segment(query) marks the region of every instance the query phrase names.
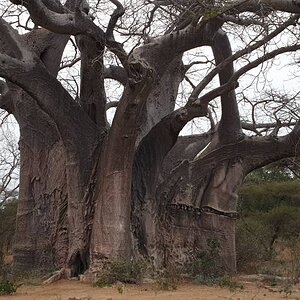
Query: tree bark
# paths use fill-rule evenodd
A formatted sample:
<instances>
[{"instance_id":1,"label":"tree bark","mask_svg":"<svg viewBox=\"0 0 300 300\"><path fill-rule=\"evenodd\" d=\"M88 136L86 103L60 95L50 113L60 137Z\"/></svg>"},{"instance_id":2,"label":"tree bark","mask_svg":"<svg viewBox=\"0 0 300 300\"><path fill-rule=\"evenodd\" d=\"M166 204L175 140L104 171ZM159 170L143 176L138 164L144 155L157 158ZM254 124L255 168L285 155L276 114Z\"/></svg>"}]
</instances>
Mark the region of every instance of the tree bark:
<instances>
[{"instance_id":1,"label":"tree bark","mask_svg":"<svg viewBox=\"0 0 300 300\"><path fill-rule=\"evenodd\" d=\"M229 40L221 28L224 21L221 16L197 19L198 24L188 21L186 25L137 47L128 55L114 39L113 30L118 18L124 13L119 1L112 1L117 7L109 22L107 32L95 25L85 11L78 7L67 10L57 1L15 1L27 7L33 21L47 29L35 29L25 36L19 36L8 23L0 19L0 76L7 81L1 88L0 106L15 115L20 127L21 172L20 193L14 251L14 267L19 270L34 268L65 268L70 276L76 276L87 271L100 271L106 261L135 259L142 256L158 268L173 265L184 265L206 248L208 238L220 241L223 264L228 270L235 271L235 225L238 190L244 177L251 171L275 160L299 154L300 125L298 121L291 133L283 137L250 138L243 135L235 92L236 81L244 72L281 53L298 50L300 45L283 47L258 58L235 72L232 63L244 50L232 55ZM174 111L179 85L184 76L182 57L185 52L200 46L211 46L217 68L197 85L184 106ZM81 75L80 98L75 101L56 79L62 55L70 35L75 35L81 54ZM209 101L221 96L222 115L219 123L206 134L189 137L179 137L180 131L193 118L207 116ZM111 127L107 125L104 77L118 79L125 87ZM294 17L266 36L265 40L254 43L248 49L256 49L294 23L299 16ZM117 55L123 66L103 67L103 55L106 47ZM220 86L204 95L200 95L215 74L219 76ZM241 11L253 10L259 2L234 1ZM282 1L271 1L272 7L283 5ZM286 10L297 4L290 2L284 6Z\"/></svg>"}]
</instances>

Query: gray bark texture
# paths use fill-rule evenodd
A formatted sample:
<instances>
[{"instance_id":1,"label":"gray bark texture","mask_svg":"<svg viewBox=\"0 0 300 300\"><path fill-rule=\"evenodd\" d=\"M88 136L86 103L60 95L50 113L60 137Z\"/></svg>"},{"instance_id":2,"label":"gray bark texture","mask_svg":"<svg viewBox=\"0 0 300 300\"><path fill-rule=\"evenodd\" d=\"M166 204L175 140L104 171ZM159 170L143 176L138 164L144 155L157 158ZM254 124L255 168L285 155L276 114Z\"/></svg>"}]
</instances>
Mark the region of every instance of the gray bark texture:
<instances>
[{"instance_id":1,"label":"gray bark texture","mask_svg":"<svg viewBox=\"0 0 300 300\"><path fill-rule=\"evenodd\" d=\"M190 20L183 12L180 16L184 22L174 22L164 35L148 40L127 54L122 45L115 40L113 30L124 12L120 2L111 1L116 7L105 32L92 21L85 1L75 7L73 1L69 1L63 6L57 1L13 1L13 3L25 6L37 26L25 35L20 35L0 17L0 77L6 80L6 88L1 89L0 107L14 115L20 127L20 145L21 159L20 192L14 248L14 268L18 270L63 268L71 276L98 271L109 261L143 258L151 262L156 268L185 265L207 247L207 239L219 240L223 267L235 272L235 225L239 187L247 174L255 169L282 158L299 155L300 122L285 136L248 137L243 133L236 97L237 80L245 72L278 54L299 49L299 44L284 47L263 56L236 72L233 67L233 61L244 52L232 54L229 38L222 28L227 17L222 10L208 18ZM184 106L174 109L179 88L187 69L182 60L184 52L203 46L211 47L216 68L196 86ZM56 78L66 44L72 35L76 37L77 46L81 54L80 90L77 99L73 99ZM206 133L190 136L178 136L183 127L194 118L207 116L209 102L219 96L223 115L217 124ZM107 103L104 82L105 78L115 79L125 86L119 103ZM298 13L298 1L265 1L261 1L264 10L271 9ZM248 11L257 13L257 1L249 1L249 7L242 1L229 1L226 13L234 15ZM215 72L219 79L219 87L203 94L207 79ZM111 51L122 65L104 66L105 50ZM107 123L106 108L118 106L111 126ZM300 15L294 15L283 25L287 27L297 23ZM266 36L265 41L284 30L283 26ZM166 0L156 2L167 10L172 3ZM203 9L192 3L190 8L204 15ZM251 49L259 46L259 42L251 44ZM185 5L178 0L178 6Z\"/></svg>"}]
</instances>

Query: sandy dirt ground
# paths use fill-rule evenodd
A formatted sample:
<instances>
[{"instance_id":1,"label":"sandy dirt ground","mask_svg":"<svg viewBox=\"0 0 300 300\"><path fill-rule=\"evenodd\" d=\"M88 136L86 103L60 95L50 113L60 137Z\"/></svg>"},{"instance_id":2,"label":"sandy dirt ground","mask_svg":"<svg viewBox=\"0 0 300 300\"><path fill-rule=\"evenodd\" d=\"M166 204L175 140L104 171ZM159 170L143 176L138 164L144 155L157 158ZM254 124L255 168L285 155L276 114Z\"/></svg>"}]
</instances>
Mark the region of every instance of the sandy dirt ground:
<instances>
[{"instance_id":1,"label":"sandy dirt ground","mask_svg":"<svg viewBox=\"0 0 300 300\"><path fill-rule=\"evenodd\" d=\"M249 299L258 300L262 299L266 300L281 299L296 299L300 300L300 285L294 286L291 294L287 295L279 291L280 287L274 288L267 287L261 283L253 282L243 282L244 289L239 289L235 291L231 291L225 288L221 288L216 286L212 287L197 285L189 283L179 285L175 291L159 291L155 285L124 285L122 295L118 290L118 286L107 287L103 288L97 288L87 284L76 281L63 280L45 286L41 285L37 286L27 285L21 286L18 290L16 294L9 296L0 296L0 300L90 300L115 300L119 299L148 300L197 300L214 299L218 300L225 299L240 300Z\"/></svg>"}]
</instances>

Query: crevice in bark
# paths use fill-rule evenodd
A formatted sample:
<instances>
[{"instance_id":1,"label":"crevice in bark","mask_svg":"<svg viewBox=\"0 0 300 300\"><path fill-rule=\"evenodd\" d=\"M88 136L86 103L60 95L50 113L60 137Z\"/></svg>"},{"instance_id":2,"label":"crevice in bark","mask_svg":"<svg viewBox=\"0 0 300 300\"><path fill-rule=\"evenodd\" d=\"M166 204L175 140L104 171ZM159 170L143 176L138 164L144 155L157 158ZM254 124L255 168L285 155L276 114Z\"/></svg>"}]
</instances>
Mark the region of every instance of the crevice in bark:
<instances>
[{"instance_id":1,"label":"crevice in bark","mask_svg":"<svg viewBox=\"0 0 300 300\"><path fill-rule=\"evenodd\" d=\"M70 276L72 277L76 277L84 273L88 268L88 258L84 255L80 254L80 252L78 251L70 261Z\"/></svg>"},{"instance_id":2,"label":"crevice in bark","mask_svg":"<svg viewBox=\"0 0 300 300\"><path fill-rule=\"evenodd\" d=\"M89 228L86 223L93 213L93 205L85 195L86 187L91 185L92 170L99 156L99 148L102 138L93 130L88 130L84 133L77 131L73 137L69 137L74 128L65 131L64 139L62 141L57 125L50 116L43 111L32 98L17 88L15 103L16 110L15 115L21 129L21 168L20 201L18 212L16 239L14 254L15 269L45 268L63 268L67 266L80 271L88 267L88 256L82 253L88 253L89 241ZM62 52L69 36L58 35L42 29L38 29L25 36L27 42L39 56L42 55L43 62L48 71L55 76L58 71ZM79 123L80 118L75 114L75 125ZM90 141L85 143L81 138L81 134ZM52 101L62 95L56 92ZM74 110L69 106L68 114ZM80 257L76 259L76 253L80 253Z\"/></svg>"},{"instance_id":3,"label":"crevice in bark","mask_svg":"<svg viewBox=\"0 0 300 300\"><path fill-rule=\"evenodd\" d=\"M84 36L80 36L76 38L77 44L81 53L81 74L80 97L80 104L91 119L95 123L101 128L107 128L106 111L106 98L104 86L104 74L103 62L104 46L97 42L93 39L89 37Z\"/></svg>"},{"instance_id":4,"label":"crevice in bark","mask_svg":"<svg viewBox=\"0 0 300 300\"><path fill-rule=\"evenodd\" d=\"M177 96L178 90L179 85L182 80L183 69L182 56L180 55L175 58L169 64L159 76L154 80L152 90L147 100L142 113L142 123L139 129L138 136L136 144L136 148L141 141L150 131L153 127L157 124L166 116L173 112L175 105L175 101Z\"/></svg>"},{"instance_id":5,"label":"crevice in bark","mask_svg":"<svg viewBox=\"0 0 300 300\"><path fill-rule=\"evenodd\" d=\"M79 37L82 67L80 107L55 79L64 47L68 36L54 34L42 29L34 30L23 38L41 59L43 63L26 60L27 64L11 58L9 67L3 67L5 74L17 67L11 78L32 96L31 98L17 87L14 113L21 127L21 172L20 199L15 248L15 264L17 268L59 267L70 272L70 276L77 276L89 269L99 269L104 261L143 255L157 267L186 263L199 251L205 249L208 237L218 239L221 243L223 256L228 269L235 270L234 237L234 222L236 215L237 190L247 172L270 161L292 154L296 146L287 148L287 140L299 141L299 128L284 139L273 140L269 139L259 140L242 138L234 89L221 95L222 117L216 133L190 138L177 136L181 129L193 117L206 115L210 94L194 100L183 108L173 111L179 83L182 79L182 67L181 56L184 51L202 45L212 45L217 65L231 55L230 44L225 34L218 30L223 23L222 17L205 18L195 27L193 23L183 29L157 38L133 50L129 57L123 55L125 69L115 68L103 70L104 32L77 10L79 19L71 21L66 14L58 15L67 27L60 29L55 20L41 18L41 22L56 31L89 35ZM104 76L117 78L126 85L111 128L106 138ZM233 64L228 64L219 74L220 84L224 86L233 75ZM18 56L31 52L18 46L13 55ZM105 43L113 50L110 38L109 33ZM201 155L197 155L210 141L210 145ZM23 39L10 40L19 46ZM83 31L78 24L78 20L83 22ZM35 14L36 20L40 22L40 16ZM36 7L30 4L33 14ZM218 95L213 90L211 95ZM135 240L132 244L132 233Z\"/></svg>"}]
</instances>

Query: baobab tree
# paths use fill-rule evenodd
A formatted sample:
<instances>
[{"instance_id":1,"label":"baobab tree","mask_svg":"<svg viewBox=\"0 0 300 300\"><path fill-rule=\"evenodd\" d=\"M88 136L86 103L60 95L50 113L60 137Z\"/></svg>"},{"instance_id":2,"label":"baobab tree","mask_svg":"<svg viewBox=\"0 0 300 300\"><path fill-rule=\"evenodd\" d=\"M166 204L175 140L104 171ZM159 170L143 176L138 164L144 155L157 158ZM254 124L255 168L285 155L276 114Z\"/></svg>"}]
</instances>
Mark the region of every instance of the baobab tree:
<instances>
[{"instance_id":1,"label":"baobab tree","mask_svg":"<svg viewBox=\"0 0 300 300\"><path fill-rule=\"evenodd\" d=\"M244 177L253 170L274 161L299 154L300 125L297 110L298 95L294 95L292 118L267 123L257 122L254 116L246 122L239 115L239 80L244 74L284 53L297 53L298 48L300 1L255 0L251 1L209 1L153 0L129 2L116 0L92 2L66 0L64 4L57 0L12 0L4 5L8 10L19 9L23 15L28 13L29 19L23 22L19 14L17 21L12 21L13 15L0 18L0 43L1 108L14 115L20 127L20 190L14 248L14 265L17 270L52 266L66 270L73 276L89 271L96 272L108 261L144 257L158 267L185 263L205 247L207 239L215 239L220 242L225 268L235 270L235 226L237 193ZM188 121L208 117L211 121L211 128L206 133L189 136L178 136ZM60 81L64 74L59 71L80 63L80 79L76 82L78 89L74 96ZM107 102L107 78L120 83L124 88L117 102ZM74 60L62 63L65 48L71 38L79 54ZM212 57L198 61L196 56L187 65L187 54L203 48L212 50ZM235 32L245 44L235 51L231 50L231 39L227 36ZM183 80L191 85L185 90L186 101L175 107ZM221 115L216 121L210 105L213 101L220 103ZM117 108L111 126L107 120L107 110L113 106ZM263 129L268 134L255 137L246 135L242 128L258 133ZM290 131L278 136L279 128L290 125ZM272 101L285 109L284 101L277 101ZM255 110L254 99L247 99ZM197 79L188 77L191 70ZM218 85L213 81L215 77L220 81ZM278 40L289 34L289 39Z\"/></svg>"}]
</instances>

